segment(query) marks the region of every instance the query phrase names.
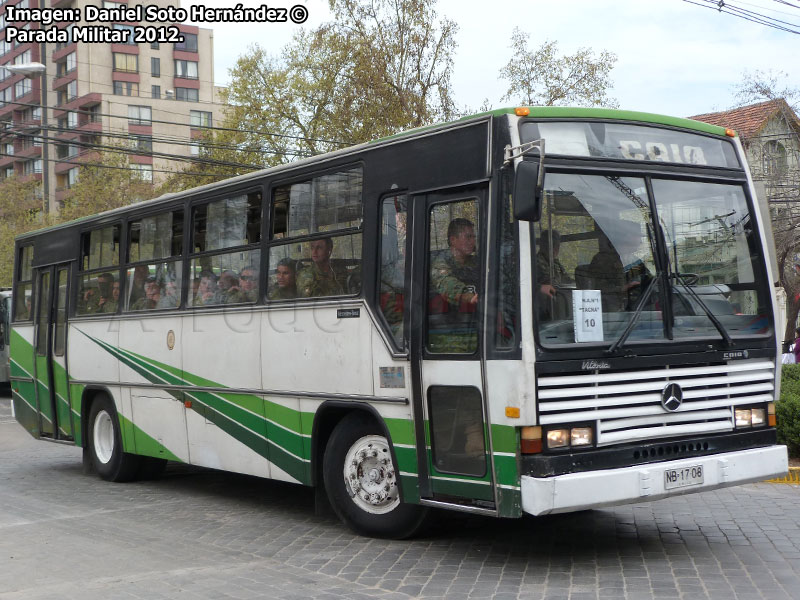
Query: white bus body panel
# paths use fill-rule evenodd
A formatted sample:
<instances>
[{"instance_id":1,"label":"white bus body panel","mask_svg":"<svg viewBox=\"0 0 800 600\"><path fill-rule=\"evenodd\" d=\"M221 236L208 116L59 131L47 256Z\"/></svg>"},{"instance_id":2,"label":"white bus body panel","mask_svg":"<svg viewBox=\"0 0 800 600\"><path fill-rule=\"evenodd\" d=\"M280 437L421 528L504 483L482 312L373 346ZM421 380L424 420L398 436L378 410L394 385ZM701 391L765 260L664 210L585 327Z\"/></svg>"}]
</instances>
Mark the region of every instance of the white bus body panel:
<instances>
[{"instance_id":1,"label":"white bus body panel","mask_svg":"<svg viewBox=\"0 0 800 600\"><path fill-rule=\"evenodd\" d=\"M671 496L710 490L760 481L784 475L788 469L788 457L786 446L774 446L713 455L620 468L562 475L548 478L521 477L523 511L532 515L554 514L629 503L652 501ZM704 480L702 484L672 489L665 489L665 470L688 468L699 465L703 466Z\"/></svg>"}]
</instances>

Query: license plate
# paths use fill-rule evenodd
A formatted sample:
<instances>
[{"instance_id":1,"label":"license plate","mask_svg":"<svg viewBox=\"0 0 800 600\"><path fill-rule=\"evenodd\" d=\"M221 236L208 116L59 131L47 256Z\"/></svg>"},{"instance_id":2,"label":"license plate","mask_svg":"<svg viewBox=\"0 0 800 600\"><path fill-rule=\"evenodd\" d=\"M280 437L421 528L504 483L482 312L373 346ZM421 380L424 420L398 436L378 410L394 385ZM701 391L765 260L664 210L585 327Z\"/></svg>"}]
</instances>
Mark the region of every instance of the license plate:
<instances>
[{"instance_id":1,"label":"license plate","mask_svg":"<svg viewBox=\"0 0 800 600\"><path fill-rule=\"evenodd\" d=\"M702 484L704 481L703 465L696 465L678 469L669 469L665 470L664 475L665 489L672 489Z\"/></svg>"}]
</instances>

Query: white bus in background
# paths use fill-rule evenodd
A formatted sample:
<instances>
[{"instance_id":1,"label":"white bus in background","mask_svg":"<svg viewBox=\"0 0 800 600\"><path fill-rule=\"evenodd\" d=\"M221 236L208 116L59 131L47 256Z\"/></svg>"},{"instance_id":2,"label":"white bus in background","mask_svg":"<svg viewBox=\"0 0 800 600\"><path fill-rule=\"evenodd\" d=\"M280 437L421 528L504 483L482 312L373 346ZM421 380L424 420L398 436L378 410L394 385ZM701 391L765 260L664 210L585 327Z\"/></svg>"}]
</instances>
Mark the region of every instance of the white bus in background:
<instances>
[{"instance_id":1,"label":"white bus in background","mask_svg":"<svg viewBox=\"0 0 800 600\"><path fill-rule=\"evenodd\" d=\"M786 447L776 445L774 404L780 373L773 290L764 231L742 148L734 132L690 120L615 110L523 107L493 111L182 192L20 237L16 240L11 375L16 419L36 438L76 443L101 477L118 482L154 473L170 460L315 486L347 525L364 534L397 538L414 534L429 506L507 518L565 512L708 490L777 476L787 469Z\"/></svg>"}]
</instances>

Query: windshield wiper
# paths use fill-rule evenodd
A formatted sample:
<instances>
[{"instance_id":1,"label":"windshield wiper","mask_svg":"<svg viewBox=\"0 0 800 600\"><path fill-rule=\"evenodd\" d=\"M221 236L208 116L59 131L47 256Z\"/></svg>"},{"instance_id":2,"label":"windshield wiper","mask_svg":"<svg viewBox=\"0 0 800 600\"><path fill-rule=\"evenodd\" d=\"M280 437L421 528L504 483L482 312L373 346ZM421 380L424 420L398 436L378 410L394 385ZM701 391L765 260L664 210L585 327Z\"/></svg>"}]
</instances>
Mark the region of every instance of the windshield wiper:
<instances>
[{"instance_id":1,"label":"windshield wiper","mask_svg":"<svg viewBox=\"0 0 800 600\"><path fill-rule=\"evenodd\" d=\"M629 336L637 322L645 306L648 302L655 288L655 284L661 276L657 273L651 280L646 290L642 295L626 328L619 337L606 351L607 354L614 354L625 342Z\"/></svg>"},{"instance_id":2,"label":"windshield wiper","mask_svg":"<svg viewBox=\"0 0 800 600\"><path fill-rule=\"evenodd\" d=\"M721 335L728 346L732 346L735 344L724 326L714 314L707 305L694 290L683 281L684 276L679 273L671 273L670 277L676 279L680 284L697 303L703 310L709 319Z\"/></svg>"}]
</instances>

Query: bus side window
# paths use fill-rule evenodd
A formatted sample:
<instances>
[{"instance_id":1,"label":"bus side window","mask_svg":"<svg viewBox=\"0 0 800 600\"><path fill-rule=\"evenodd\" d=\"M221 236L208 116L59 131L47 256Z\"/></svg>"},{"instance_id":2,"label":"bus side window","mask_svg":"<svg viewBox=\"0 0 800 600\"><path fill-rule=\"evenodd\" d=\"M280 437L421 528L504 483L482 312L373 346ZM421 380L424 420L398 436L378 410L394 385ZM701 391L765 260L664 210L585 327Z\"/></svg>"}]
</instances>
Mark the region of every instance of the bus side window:
<instances>
[{"instance_id":1,"label":"bus side window","mask_svg":"<svg viewBox=\"0 0 800 600\"><path fill-rule=\"evenodd\" d=\"M379 308L385 319L396 343L401 348L405 348L404 306L405 302L405 263L407 212L406 195L387 197L382 203L379 290Z\"/></svg>"}]
</instances>

